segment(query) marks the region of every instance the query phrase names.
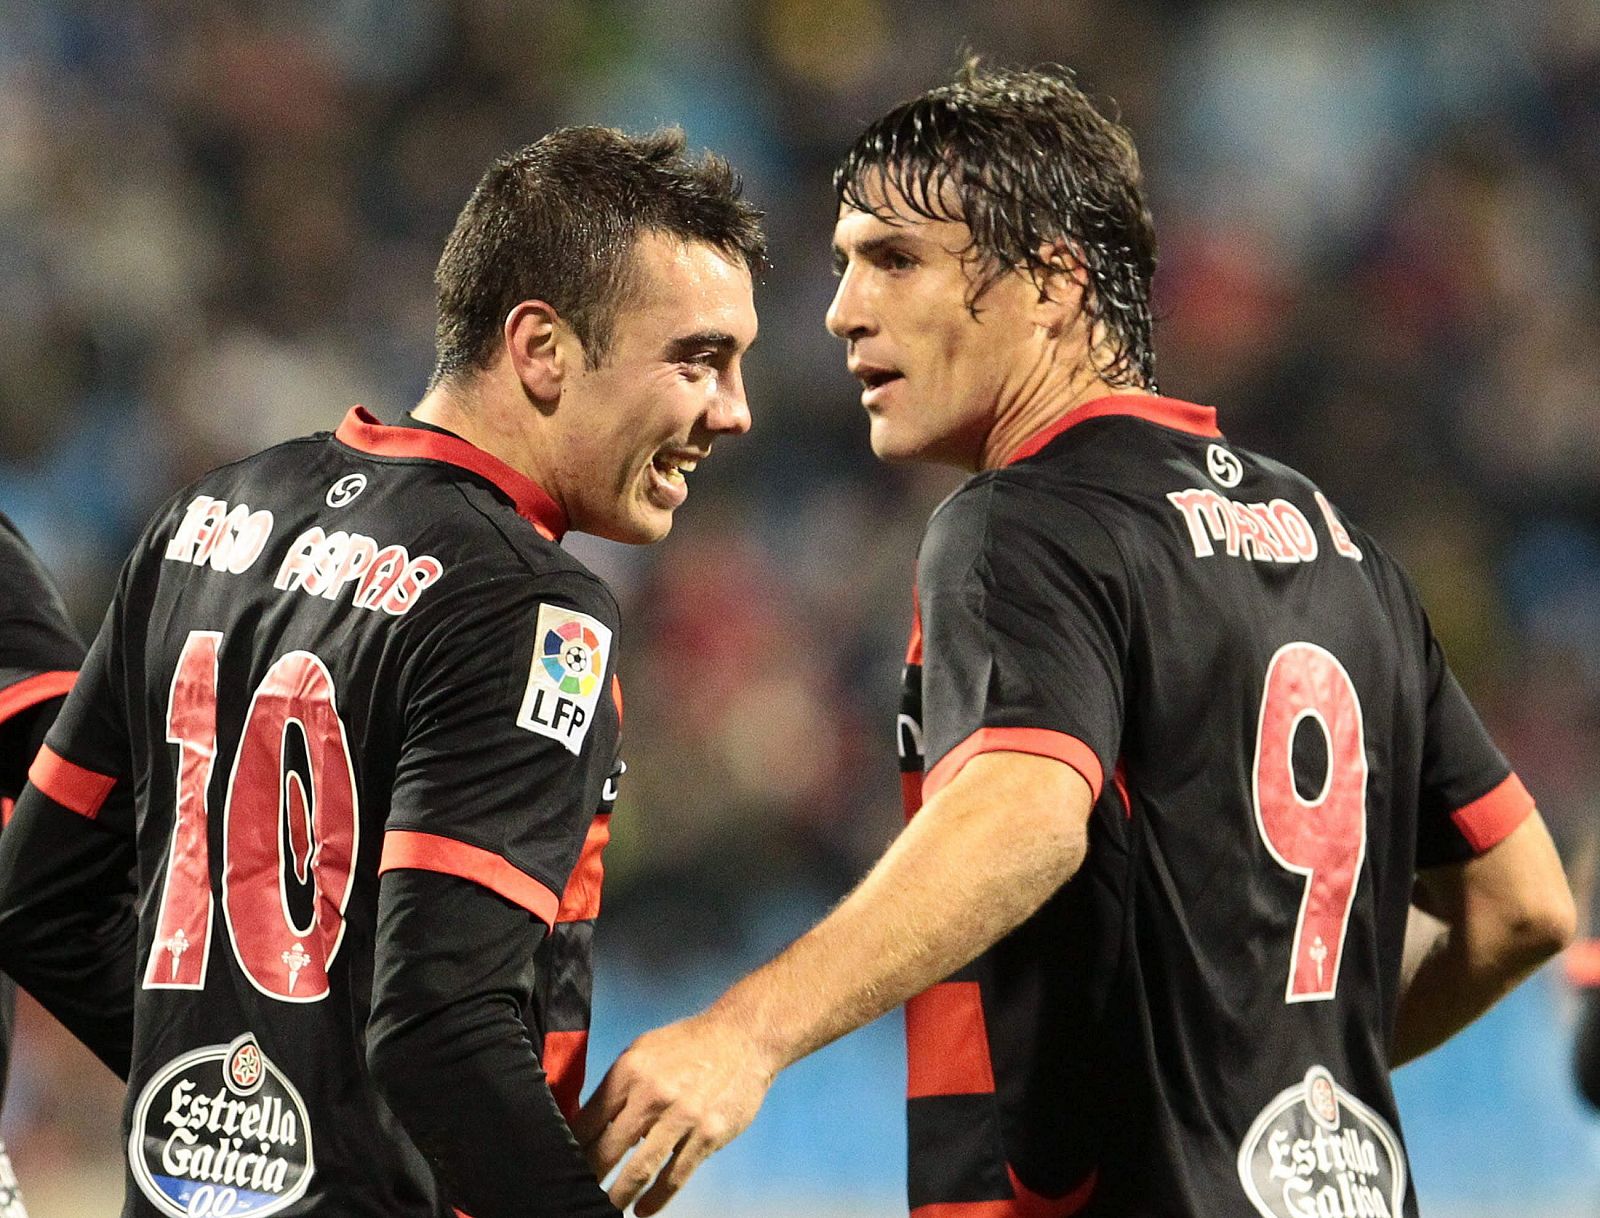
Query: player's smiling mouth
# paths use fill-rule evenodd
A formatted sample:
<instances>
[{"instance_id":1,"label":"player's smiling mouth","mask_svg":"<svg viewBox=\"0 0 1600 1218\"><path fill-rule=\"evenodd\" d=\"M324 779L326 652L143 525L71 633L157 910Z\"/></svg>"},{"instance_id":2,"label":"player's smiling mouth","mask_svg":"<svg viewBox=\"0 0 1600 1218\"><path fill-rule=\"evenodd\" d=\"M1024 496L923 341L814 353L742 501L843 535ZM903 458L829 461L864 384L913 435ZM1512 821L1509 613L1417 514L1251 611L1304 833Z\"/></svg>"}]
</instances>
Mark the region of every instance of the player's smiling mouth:
<instances>
[{"instance_id":1,"label":"player's smiling mouth","mask_svg":"<svg viewBox=\"0 0 1600 1218\"><path fill-rule=\"evenodd\" d=\"M696 469L701 456L697 454L662 452L653 457L652 467L664 480L680 484L684 483L686 474L691 473Z\"/></svg>"}]
</instances>

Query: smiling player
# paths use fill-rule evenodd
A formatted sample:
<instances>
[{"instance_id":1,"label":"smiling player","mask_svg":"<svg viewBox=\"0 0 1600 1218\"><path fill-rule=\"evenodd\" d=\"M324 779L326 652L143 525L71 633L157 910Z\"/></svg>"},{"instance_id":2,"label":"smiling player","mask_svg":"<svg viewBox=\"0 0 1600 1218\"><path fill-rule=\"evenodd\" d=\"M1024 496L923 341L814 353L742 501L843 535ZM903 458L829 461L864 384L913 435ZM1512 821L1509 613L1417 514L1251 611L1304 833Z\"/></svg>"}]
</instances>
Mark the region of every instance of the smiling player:
<instances>
[{"instance_id":1,"label":"smiling player","mask_svg":"<svg viewBox=\"0 0 1600 1218\"><path fill-rule=\"evenodd\" d=\"M751 282L765 260L759 218L720 159L688 160L680 132L635 139L605 128L559 131L493 164L461 214L439 264L438 362L428 394L405 422L388 426L356 407L336 430L292 441L206 475L158 513L124 569L109 615L0 844L0 963L129 1082L127 1217L296 1214L336 1218L403 1218L615 1215L564 1124L580 1088L589 1008L591 934L619 762L618 611L608 588L559 546L568 528L635 543L664 537L687 494L685 476L719 439L749 429L741 359L757 334ZM119 894L84 879L84 860L134 861L141 881L137 950L104 938Z\"/></svg>"}]
</instances>

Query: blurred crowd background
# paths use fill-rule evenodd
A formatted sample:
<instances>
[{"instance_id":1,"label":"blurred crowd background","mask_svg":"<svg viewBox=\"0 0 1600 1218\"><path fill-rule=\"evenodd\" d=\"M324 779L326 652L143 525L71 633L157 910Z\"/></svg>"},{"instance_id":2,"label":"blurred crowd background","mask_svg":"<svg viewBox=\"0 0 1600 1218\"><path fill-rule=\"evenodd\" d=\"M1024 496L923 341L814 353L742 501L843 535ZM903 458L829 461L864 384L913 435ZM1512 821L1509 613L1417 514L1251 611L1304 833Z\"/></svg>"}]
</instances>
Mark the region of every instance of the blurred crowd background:
<instances>
[{"instance_id":1,"label":"blurred crowd background","mask_svg":"<svg viewBox=\"0 0 1600 1218\"><path fill-rule=\"evenodd\" d=\"M489 159L562 123L682 124L693 142L730 156L769 215L775 265L758 292L763 337L750 362L754 434L719 446L665 544L635 551L575 538L571 546L612 580L624 603L629 772L616 822L597 997L595 1068L645 1025L687 1013L818 916L872 860L899 825L891 727L919 529L955 475L876 466L839 346L825 334L832 163L866 119L945 77L964 47L1007 62L1062 61L1118 109L1138 137L1161 242L1156 347L1164 391L1218 407L1229 438L1296 463L1409 566L1460 673L1584 879L1600 814L1600 12L1595 0L1129 0L612 0L19 0L0 4L0 498L55 572L85 633L94 630L121 558L152 508L207 468L288 436L332 427L355 401L393 419L419 398L432 361L432 267L456 212ZM1397 1076L1426 1213L1467 1216L1600 1213L1600 1124L1578 1110L1565 1076L1571 1018L1554 968L1461 1042ZM894 1016L785 1077L752 1131L689 1187L678 1212L866 1216L901 1212L902 1066ZM26 1009L3 1127L37 1218L110 1214L120 1193L117 1086L45 1018Z\"/></svg>"}]
</instances>

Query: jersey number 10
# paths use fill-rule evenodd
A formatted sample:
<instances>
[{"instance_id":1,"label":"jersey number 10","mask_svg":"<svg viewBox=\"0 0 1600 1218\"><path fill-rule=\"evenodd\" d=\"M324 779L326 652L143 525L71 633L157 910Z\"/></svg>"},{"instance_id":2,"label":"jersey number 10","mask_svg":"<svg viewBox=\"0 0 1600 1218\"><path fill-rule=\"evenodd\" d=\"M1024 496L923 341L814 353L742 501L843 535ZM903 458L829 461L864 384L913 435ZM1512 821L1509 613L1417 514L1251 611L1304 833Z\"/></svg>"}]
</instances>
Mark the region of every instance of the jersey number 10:
<instances>
[{"instance_id":1,"label":"jersey number 10","mask_svg":"<svg viewBox=\"0 0 1600 1218\"><path fill-rule=\"evenodd\" d=\"M1268 666L1260 712L1253 775L1254 810L1258 831L1277 864L1305 878L1288 971L1285 1002L1329 1000L1335 996L1344 943L1366 847L1366 792L1368 773L1361 706L1351 678L1336 656L1313 643L1295 642L1278 649ZM1295 732L1308 717L1320 727L1327 745L1327 770L1321 791L1314 799L1303 798L1296 786L1293 761Z\"/></svg>"},{"instance_id":2,"label":"jersey number 10","mask_svg":"<svg viewBox=\"0 0 1600 1218\"><path fill-rule=\"evenodd\" d=\"M223 807L222 906L235 958L251 983L264 994L286 1002L314 1002L329 993L327 970L342 940L359 833L355 782L346 735L335 705L333 680L322 660L307 651L293 651L273 662L253 695L237 749ZM182 648L169 697L166 739L180 748L174 825L155 937L142 984L148 989L203 989L209 961L214 907L209 858L209 788L217 756L218 655L222 633L193 630ZM311 885L310 920L298 926L287 895L289 868L299 886ZM302 734L310 792L299 772L285 766L291 724Z\"/></svg>"}]
</instances>

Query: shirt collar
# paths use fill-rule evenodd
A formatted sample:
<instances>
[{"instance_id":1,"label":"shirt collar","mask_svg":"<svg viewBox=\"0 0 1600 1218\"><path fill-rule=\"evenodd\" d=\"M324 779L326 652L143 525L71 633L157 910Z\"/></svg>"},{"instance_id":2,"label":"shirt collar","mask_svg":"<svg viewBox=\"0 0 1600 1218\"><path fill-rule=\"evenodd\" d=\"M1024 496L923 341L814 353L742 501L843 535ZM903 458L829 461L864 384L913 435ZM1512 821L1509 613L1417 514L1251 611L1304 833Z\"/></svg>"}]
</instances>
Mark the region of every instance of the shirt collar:
<instances>
[{"instance_id":1,"label":"shirt collar","mask_svg":"<svg viewBox=\"0 0 1600 1218\"><path fill-rule=\"evenodd\" d=\"M502 461L469 442L442 429L384 425L362 406L353 406L334 435L338 441L355 450L379 456L431 460L453 465L488 481L512 501L518 513L548 539L559 543L569 524L564 510L543 488Z\"/></svg>"},{"instance_id":2,"label":"shirt collar","mask_svg":"<svg viewBox=\"0 0 1600 1218\"><path fill-rule=\"evenodd\" d=\"M1223 437L1216 424L1216 411L1212 408L1170 398L1140 394L1115 394L1089 401L1043 427L1011 453L1002 464L1008 465L1035 455L1065 430L1092 419L1113 416L1134 417L1172 429L1207 438L1218 439Z\"/></svg>"}]
</instances>

